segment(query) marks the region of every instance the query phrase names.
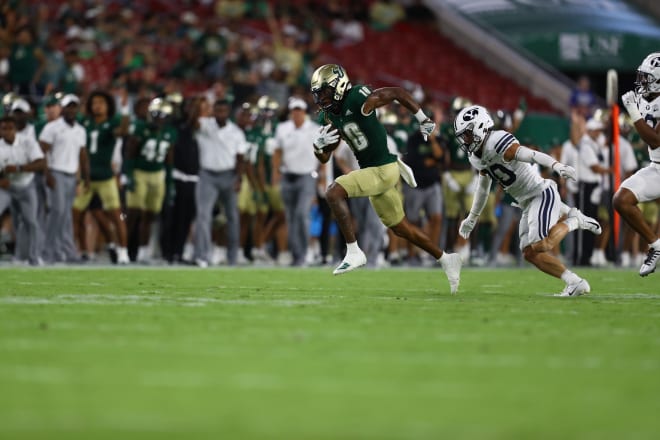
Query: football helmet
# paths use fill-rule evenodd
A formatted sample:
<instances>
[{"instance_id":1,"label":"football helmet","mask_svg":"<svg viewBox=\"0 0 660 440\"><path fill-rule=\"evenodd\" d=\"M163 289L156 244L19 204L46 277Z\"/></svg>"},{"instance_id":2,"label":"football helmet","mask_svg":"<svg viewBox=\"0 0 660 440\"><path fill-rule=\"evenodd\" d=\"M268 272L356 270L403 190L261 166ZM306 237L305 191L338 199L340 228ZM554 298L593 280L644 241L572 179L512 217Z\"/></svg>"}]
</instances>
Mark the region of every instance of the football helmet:
<instances>
[{"instance_id":1,"label":"football helmet","mask_svg":"<svg viewBox=\"0 0 660 440\"><path fill-rule=\"evenodd\" d=\"M2 97L2 105L5 114L9 114L12 106L13 102L19 99L20 99L20 95L17 94L13 92L9 92Z\"/></svg>"},{"instance_id":2,"label":"football helmet","mask_svg":"<svg viewBox=\"0 0 660 440\"><path fill-rule=\"evenodd\" d=\"M480 148L488 134L494 126L494 122L486 108L476 105L472 105L461 110L456 117L454 121L454 125L455 135L458 140L461 147L467 154L472 154Z\"/></svg>"},{"instance_id":3,"label":"football helmet","mask_svg":"<svg viewBox=\"0 0 660 440\"><path fill-rule=\"evenodd\" d=\"M497 109L492 117L494 124L494 129L501 130L506 130L511 128L512 124L512 119L510 114L506 111L502 109Z\"/></svg>"},{"instance_id":4,"label":"football helmet","mask_svg":"<svg viewBox=\"0 0 660 440\"><path fill-rule=\"evenodd\" d=\"M472 102L468 99L464 97L460 96L455 96L457 97L453 98L450 104L450 114L455 115L463 109L467 107L472 106Z\"/></svg>"},{"instance_id":5,"label":"football helmet","mask_svg":"<svg viewBox=\"0 0 660 440\"><path fill-rule=\"evenodd\" d=\"M278 111L279 107L279 103L275 99L270 97L267 95L263 95L258 99L257 103L257 107L260 112L265 113L269 112L274 113Z\"/></svg>"},{"instance_id":6,"label":"football helmet","mask_svg":"<svg viewBox=\"0 0 660 440\"><path fill-rule=\"evenodd\" d=\"M635 89L636 93L646 98L652 94L660 94L660 52L654 52L647 56L637 70L637 77L635 83L636 88Z\"/></svg>"},{"instance_id":7,"label":"football helmet","mask_svg":"<svg viewBox=\"0 0 660 440\"><path fill-rule=\"evenodd\" d=\"M164 120L172 116L174 112L174 108L171 102L165 99L161 98L155 98L150 101L148 108L148 114L150 121L154 122L155 121Z\"/></svg>"},{"instance_id":8,"label":"football helmet","mask_svg":"<svg viewBox=\"0 0 660 440\"><path fill-rule=\"evenodd\" d=\"M311 91L315 102L323 111L330 112L337 114L340 110L340 106L347 91L351 89L352 85L346 72L342 66L335 64L326 64L316 69L312 75L311 84Z\"/></svg>"}]
</instances>

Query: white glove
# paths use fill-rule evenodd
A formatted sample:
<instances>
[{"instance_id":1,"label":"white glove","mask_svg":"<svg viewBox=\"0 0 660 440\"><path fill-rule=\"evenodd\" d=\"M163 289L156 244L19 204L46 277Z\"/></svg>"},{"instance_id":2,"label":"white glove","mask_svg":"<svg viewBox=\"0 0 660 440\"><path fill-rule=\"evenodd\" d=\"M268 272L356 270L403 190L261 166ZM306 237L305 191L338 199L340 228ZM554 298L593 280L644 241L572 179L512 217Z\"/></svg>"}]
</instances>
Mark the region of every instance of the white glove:
<instances>
[{"instance_id":1,"label":"white glove","mask_svg":"<svg viewBox=\"0 0 660 440\"><path fill-rule=\"evenodd\" d=\"M468 217L462 221L459 227L459 234L462 238L467 239L477 223L479 216L476 216L471 213L469 213Z\"/></svg>"},{"instance_id":2,"label":"white glove","mask_svg":"<svg viewBox=\"0 0 660 440\"><path fill-rule=\"evenodd\" d=\"M337 129L332 129L332 124L328 124L320 128L319 135L313 144L316 152L320 153L324 152L324 148L334 144L338 141L340 137L338 133Z\"/></svg>"},{"instance_id":3,"label":"white glove","mask_svg":"<svg viewBox=\"0 0 660 440\"><path fill-rule=\"evenodd\" d=\"M633 91L628 91L621 97L623 104L631 118L633 122L643 118L642 117L639 111L639 96Z\"/></svg>"},{"instance_id":4,"label":"white glove","mask_svg":"<svg viewBox=\"0 0 660 440\"><path fill-rule=\"evenodd\" d=\"M568 179L577 180L577 174L575 168L561 163L556 161L552 166L552 170L556 172L560 177L564 179Z\"/></svg>"},{"instance_id":5,"label":"white glove","mask_svg":"<svg viewBox=\"0 0 660 440\"><path fill-rule=\"evenodd\" d=\"M420 131L422 134L425 141L429 138L427 137L432 134L435 129L435 125L436 125L431 119L427 118L427 119L420 123Z\"/></svg>"},{"instance_id":6,"label":"white glove","mask_svg":"<svg viewBox=\"0 0 660 440\"><path fill-rule=\"evenodd\" d=\"M461 188L459 184L453 177L450 172L446 171L447 172L443 173L444 182L447 186L452 192L460 192Z\"/></svg>"}]
</instances>

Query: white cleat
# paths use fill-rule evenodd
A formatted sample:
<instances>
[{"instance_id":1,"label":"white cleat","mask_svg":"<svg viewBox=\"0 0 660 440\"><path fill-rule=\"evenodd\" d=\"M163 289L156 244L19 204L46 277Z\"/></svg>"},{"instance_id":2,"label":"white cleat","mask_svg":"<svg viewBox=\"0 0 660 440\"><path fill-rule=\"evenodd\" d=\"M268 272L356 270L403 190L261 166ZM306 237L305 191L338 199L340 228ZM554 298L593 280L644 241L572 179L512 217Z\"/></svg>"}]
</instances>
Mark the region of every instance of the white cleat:
<instances>
[{"instance_id":1,"label":"white cleat","mask_svg":"<svg viewBox=\"0 0 660 440\"><path fill-rule=\"evenodd\" d=\"M347 253L345 257L338 267L333 271L333 275L337 275L352 271L360 267L365 265L367 261L366 255L361 251L358 253Z\"/></svg>"},{"instance_id":2,"label":"white cleat","mask_svg":"<svg viewBox=\"0 0 660 440\"><path fill-rule=\"evenodd\" d=\"M655 272L657 263L660 258L660 249L655 249L650 247L647 255L641 267L639 272L640 276L644 277L654 272Z\"/></svg>"},{"instance_id":3,"label":"white cleat","mask_svg":"<svg viewBox=\"0 0 660 440\"><path fill-rule=\"evenodd\" d=\"M573 284L567 284L563 291L560 294L554 295L560 297L576 297L590 292L590 286L586 280L582 279L578 282Z\"/></svg>"},{"instance_id":4,"label":"white cleat","mask_svg":"<svg viewBox=\"0 0 660 440\"><path fill-rule=\"evenodd\" d=\"M445 272L449 282L451 294L456 294L459 286L460 280L460 273L462 265L462 259L460 255L456 253L446 253L444 259L440 261L442 267Z\"/></svg>"},{"instance_id":5,"label":"white cleat","mask_svg":"<svg viewBox=\"0 0 660 440\"><path fill-rule=\"evenodd\" d=\"M586 230L596 235L601 235L602 231L601 227L597 220L585 215L578 209L574 207L569 210L568 217L570 218L575 217L578 221L578 228L582 230Z\"/></svg>"}]
</instances>

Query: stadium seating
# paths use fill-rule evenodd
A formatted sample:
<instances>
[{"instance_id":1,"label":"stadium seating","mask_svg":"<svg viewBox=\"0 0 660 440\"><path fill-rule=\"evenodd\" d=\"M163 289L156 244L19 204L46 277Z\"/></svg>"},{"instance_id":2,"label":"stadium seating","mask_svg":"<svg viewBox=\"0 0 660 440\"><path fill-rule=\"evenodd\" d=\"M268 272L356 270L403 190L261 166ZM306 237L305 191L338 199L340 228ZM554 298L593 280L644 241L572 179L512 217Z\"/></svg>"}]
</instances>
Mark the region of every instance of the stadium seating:
<instances>
[{"instance_id":1,"label":"stadium seating","mask_svg":"<svg viewBox=\"0 0 660 440\"><path fill-rule=\"evenodd\" d=\"M399 23L391 31L385 32L374 31L365 25L365 38L363 42L354 45L338 48L327 42L322 48L327 58L341 63L351 72L367 72L368 77L362 78L374 85L392 84L392 80L409 81L420 84L426 89L434 93L447 98L456 95L466 96L474 101L491 108L503 108L511 110L517 106L520 98L525 97L529 108L536 111L555 111L548 102L531 95L530 91L526 90L493 70L484 63L472 57L456 45L447 37L431 28L419 27L409 23Z\"/></svg>"}]
</instances>

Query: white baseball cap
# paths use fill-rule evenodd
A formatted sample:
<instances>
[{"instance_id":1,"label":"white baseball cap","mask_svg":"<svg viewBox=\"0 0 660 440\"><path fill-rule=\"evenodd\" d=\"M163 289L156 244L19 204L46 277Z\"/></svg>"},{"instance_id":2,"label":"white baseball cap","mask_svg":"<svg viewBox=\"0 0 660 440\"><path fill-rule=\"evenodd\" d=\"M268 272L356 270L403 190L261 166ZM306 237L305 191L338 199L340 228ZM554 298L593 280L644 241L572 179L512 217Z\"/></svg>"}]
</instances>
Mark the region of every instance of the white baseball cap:
<instances>
[{"instance_id":1,"label":"white baseball cap","mask_svg":"<svg viewBox=\"0 0 660 440\"><path fill-rule=\"evenodd\" d=\"M80 102L79 98L76 95L72 94L67 94L62 98L60 102L62 107L65 107L71 104L79 104Z\"/></svg>"},{"instance_id":2,"label":"white baseball cap","mask_svg":"<svg viewBox=\"0 0 660 440\"><path fill-rule=\"evenodd\" d=\"M29 113L31 108L29 103L24 99L22 98L18 98L20 99L17 99L11 104L10 111L14 111L19 110L25 113Z\"/></svg>"},{"instance_id":3,"label":"white baseball cap","mask_svg":"<svg viewBox=\"0 0 660 440\"><path fill-rule=\"evenodd\" d=\"M307 103L302 99L294 97L293 97L289 99L288 108L289 110L298 109L307 110Z\"/></svg>"},{"instance_id":4,"label":"white baseball cap","mask_svg":"<svg viewBox=\"0 0 660 440\"><path fill-rule=\"evenodd\" d=\"M590 118L586 123L585 128L588 130L600 130L604 129L604 126L602 122L596 119L592 118Z\"/></svg>"}]
</instances>

